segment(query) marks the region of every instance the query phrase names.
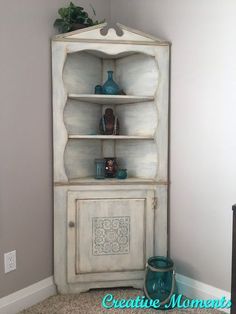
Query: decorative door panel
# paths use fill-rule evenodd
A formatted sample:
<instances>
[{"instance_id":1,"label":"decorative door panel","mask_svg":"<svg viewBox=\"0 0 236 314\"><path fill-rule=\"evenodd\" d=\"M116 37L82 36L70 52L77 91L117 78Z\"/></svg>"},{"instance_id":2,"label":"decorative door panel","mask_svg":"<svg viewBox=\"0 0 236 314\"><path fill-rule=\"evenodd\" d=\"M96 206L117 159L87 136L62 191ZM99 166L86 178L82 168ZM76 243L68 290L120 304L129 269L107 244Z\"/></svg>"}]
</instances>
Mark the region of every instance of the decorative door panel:
<instances>
[{"instance_id":1,"label":"decorative door panel","mask_svg":"<svg viewBox=\"0 0 236 314\"><path fill-rule=\"evenodd\" d=\"M84 273L128 270L133 269L139 270L144 268L145 261L144 258L144 240L145 228L144 224L145 206L145 199L103 199L101 200L78 200L76 206L76 222L77 226L76 231L76 273Z\"/></svg>"},{"instance_id":2,"label":"decorative door panel","mask_svg":"<svg viewBox=\"0 0 236 314\"><path fill-rule=\"evenodd\" d=\"M153 224L151 203L147 197L138 198L97 198L91 199L79 198L79 194L69 192L68 197L68 282L82 281L86 281L86 277L95 279L102 278L105 273L109 273L110 277L115 280L116 274L133 272L141 278L145 267L146 260L152 248L153 243L147 243L147 238L153 239ZM146 228L149 221L149 229Z\"/></svg>"}]
</instances>

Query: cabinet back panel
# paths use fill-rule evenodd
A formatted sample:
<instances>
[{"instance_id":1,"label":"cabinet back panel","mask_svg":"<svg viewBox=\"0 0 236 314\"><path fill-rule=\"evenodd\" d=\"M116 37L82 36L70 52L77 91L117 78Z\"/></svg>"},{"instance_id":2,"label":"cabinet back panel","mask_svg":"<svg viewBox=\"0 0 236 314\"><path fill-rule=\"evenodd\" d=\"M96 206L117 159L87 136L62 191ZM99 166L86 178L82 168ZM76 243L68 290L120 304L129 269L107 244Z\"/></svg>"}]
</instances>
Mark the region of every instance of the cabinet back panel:
<instances>
[{"instance_id":1,"label":"cabinet back panel","mask_svg":"<svg viewBox=\"0 0 236 314\"><path fill-rule=\"evenodd\" d=\"M101 118L102 114L102 105L87 103L89 102L81 102L73 100L68 100L64 112L64 121L69 135L77 134L84 135L94 135L99 134L99 122Z\"/></svg>"},{"instance_id":2,"label":"cabinet back panel","mask_svg":"<svg viewBox=\"0 0 236 314\"><path fill-rule=\"evenodd\" d=\"M124 90L126 94L133 95L140 95L153 96L156 92L158 85L159 73L158 69L158 65L154 57L138 53L140 54L135 54L127 57L121 58L116 60L116 77L120 85Z\"/></svg>"},{"instance_id":3,"label":"cabinet back panel","mask_svg":"<svg viewBox=\"0 0 236 314\"><path fill-rule=\"evenodd\" d=\"M65 163L65 169L68 179L78 178L93 177L95 176L95 169L94 158L102 158L102 154L101 150L102 146L100 140L76 140L72 139L74 140L69 140L66 146L64 157Z\"/></svg>"},{"instance_id":4,"label":"cabinet back panel","mask_svg":"<svg viewBox=\"0 0 236 314\"><path fill-rule=\"evenodd\" d=\"M114 54L109 60L108 55L104 54L104 57L98 57L86 51L73 53L68 54L65 63L63 71L63 80L68 93L89 94L94 94L94 89L96 85L105 83L107 76L107 70L114 70L114 79L124 91L128 95L140 95L151 96L155 95L158 86L159 74L158 65L155 58L141 53L134 53L131 55L124 57L117 58Z\"/></svg>"},{"instance_id":5,"label":"cabinet back panel","mask_svg":"<svg viewBox=\"0 0 236 314\"><path fill-rule=\"evenodd\" d=\"M102 59L99 58L86 52L76 53L68 54L65 63L63 73L63 80L68 93L94 94L94 89L96 85L101 84L102 78Z\"/></svg>"},{"instance_id":6,"label":"cabinet back panel","mask_svg":"<svg viewBox=\"0 0 236 314\"><path fill-rule=\"evenodd\" d=\"M157 125L157 111L154 102L143 102L145 103L140 103L129 105L131 104L125 105L120 105L116 106L116 113L118 117L120 124L120 134L125 135L149 136L154 136Z\"/></svg>"},{"instance_id":7,"label":"cabinet back panel","mask_svg":"<svg viewBox=\"0 0 236 314\"><path fill-rule=\"evenodd\" d=\"M116 151L116 156L118 160L119 167L123 168L127 168L129 177L136 177L148 179L154 179L156 176L158 164L157 157L157 147L155 142L151 140L127 141L117 140L115 149Z\"/></svg>"}]
</instances>

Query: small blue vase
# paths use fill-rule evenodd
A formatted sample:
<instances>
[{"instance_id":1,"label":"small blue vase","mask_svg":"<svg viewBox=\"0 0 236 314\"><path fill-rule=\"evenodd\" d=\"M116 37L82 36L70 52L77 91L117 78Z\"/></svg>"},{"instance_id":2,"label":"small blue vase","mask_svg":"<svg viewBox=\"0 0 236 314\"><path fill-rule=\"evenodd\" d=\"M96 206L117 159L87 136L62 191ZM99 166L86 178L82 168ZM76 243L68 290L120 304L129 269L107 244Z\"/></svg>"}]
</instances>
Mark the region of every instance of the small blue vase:
<instances>
[{"instance_id":1,"label":"small blue vase","mask_svg":"<svg viewBox=\"0 0 236 314\"><path fill-rule=\"evenodd\" d=\"M95 88L95 94L102 94L102 86L100 85L96 85Z\"/></svg>"},{"instance_id":2,"label":"small blue vase","mask_svg":"<svg viewBox=\"0 0 236 314\"><path fill-rule=\"evenodd\" d=\"M127 177L127 169L123 169L119 168L117 171L117 174L116 175L118 179L126 179Z\"/></svg>"},{"instance_id":3,"label":"small blue vase","mask_svg":"<svg viewBox=\"0 0 236 314\"><path fill-rule=\"evenodd\" d=\"M110 95L116 95L118 94L120 89L118 85L113 79L113 71L107 71L108 75L108 79L107 80L104 84L102 88L102 90L103 94Z\"/></svg>"}]
</instances>

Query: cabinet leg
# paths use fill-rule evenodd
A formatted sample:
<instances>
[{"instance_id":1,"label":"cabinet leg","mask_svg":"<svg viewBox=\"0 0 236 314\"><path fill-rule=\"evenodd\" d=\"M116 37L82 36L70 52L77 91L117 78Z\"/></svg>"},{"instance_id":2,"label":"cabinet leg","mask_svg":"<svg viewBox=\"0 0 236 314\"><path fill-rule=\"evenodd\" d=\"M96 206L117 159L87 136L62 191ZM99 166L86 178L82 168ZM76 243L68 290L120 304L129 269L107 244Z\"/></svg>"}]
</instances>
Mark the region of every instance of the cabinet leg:
<instances>
[{"instance_id":1,"label":"cabinet leg","mask_svg":"<svg viewBox=\"0 0 236 314\"><path fill-rule=\"evenodd\" d=\"M139 290L143 290L143 284L134 284L131 286L135 289Z\"/></svg>"}]
</instances>

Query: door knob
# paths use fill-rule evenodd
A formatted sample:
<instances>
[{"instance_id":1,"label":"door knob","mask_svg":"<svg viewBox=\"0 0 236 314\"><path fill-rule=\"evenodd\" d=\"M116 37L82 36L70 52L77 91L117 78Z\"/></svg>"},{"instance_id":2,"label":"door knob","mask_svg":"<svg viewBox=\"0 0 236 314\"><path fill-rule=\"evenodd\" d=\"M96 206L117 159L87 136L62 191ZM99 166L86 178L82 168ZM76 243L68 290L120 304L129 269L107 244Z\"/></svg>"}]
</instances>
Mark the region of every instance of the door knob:
<instances>
[{"instance_id":1,"label":"door knob","mask_svg":"<svg viewBox=\"0 0 236 314\"><path fill-rule=\"evenodd\" d=\"M75 227L75 223L72 221L69 222L69 227L71 228Z\"/></svg>"}]
</instances>

